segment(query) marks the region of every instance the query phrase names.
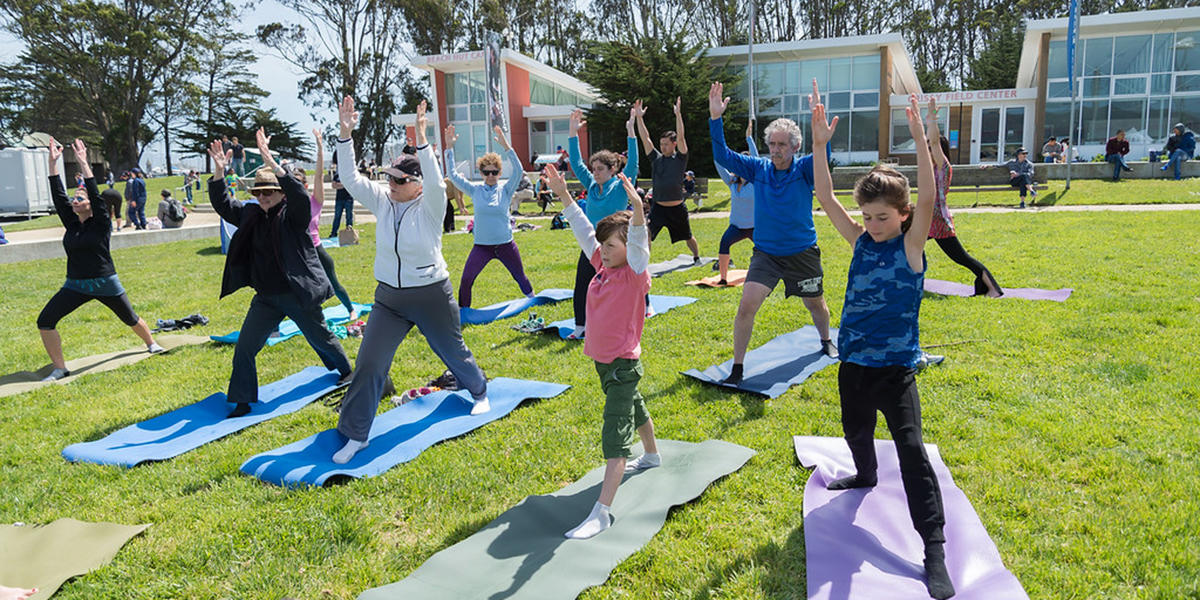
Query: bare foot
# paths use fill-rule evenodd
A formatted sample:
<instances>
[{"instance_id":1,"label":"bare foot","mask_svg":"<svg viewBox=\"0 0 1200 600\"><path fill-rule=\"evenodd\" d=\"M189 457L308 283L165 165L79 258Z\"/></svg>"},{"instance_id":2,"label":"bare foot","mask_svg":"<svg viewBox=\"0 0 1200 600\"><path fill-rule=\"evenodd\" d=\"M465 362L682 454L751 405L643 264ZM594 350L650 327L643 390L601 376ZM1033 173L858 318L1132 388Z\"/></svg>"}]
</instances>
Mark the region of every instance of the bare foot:
<instances>
[{"instance_id":1,"label":"bare foot","mask_svg":"<svg viewBox=\"0 0 1200 600\"><path fill-rule=\"evenodd\" d=\"M35 588L29 589L0 586L0 600L24 600L29 598L39 591Z\"/></svg>"}]
</instances>

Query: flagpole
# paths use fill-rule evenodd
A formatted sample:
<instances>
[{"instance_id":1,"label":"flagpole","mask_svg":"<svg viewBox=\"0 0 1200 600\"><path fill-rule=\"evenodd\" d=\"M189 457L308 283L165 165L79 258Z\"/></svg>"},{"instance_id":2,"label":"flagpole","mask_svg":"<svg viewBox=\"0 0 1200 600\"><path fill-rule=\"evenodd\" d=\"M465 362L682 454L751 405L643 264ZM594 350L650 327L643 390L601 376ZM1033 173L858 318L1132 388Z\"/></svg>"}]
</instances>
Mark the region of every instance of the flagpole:
<instances>
[{"instance_id":1,"label":"flagpole","mask_svg":"<svg viewBox=\"0 0 1200 600\"><path fill-rule=\"evenodd\" d=\"M748 84L750 105L749 110L750 121L755 120L756 114L755 87L754 66L753 51L755 32L756 10L756 4L757 0L751 0L750 5L750 16L749 37L748 50L749 82Z\"/></svg>"},{"instance_id":2,"label":"flagpole","mask_svg":"<svg viewBox=\"0 0 1200 600\"><path fill-rule=\"evenodd\" d=\"M1064 191L1069 191L1071 182L1072 151L1081 141L1080 137L1076 136L1075 125L1076 91L1076 49L1079 33L1079 0L1070 0L1067 44L1068 80L1070 100L1069 128L1068 133L1072 138L1073 145L1067 147L1065 151L1065 158L1067 166L1066 170Z\"/></svg>"}]
</instances>

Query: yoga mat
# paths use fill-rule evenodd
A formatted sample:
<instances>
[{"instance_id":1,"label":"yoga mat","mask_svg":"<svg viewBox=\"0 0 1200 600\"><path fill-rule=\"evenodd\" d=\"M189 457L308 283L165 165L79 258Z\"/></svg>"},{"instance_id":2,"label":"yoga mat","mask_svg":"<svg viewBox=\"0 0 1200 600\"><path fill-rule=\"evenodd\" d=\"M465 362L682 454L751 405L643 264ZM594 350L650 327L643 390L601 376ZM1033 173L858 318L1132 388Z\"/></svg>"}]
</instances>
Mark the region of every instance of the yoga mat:
<instances>
[{"instance_id":1,"label":"yoga mat","mask_svg":"<svg viewBox=\"0 0 1200 600\"><path fill-rule=\"evenodd\" d=\"M284 319L279 325L279 336L268 338L266 345L272 346L302 334L295 322L290 319ZM349 322L349 313L344 305L340 304L323 309L323 316L328 327ZM211 340L219 343L236 344L239 337L239 330L223 336L211 336ZM358 311L360 317L367 315L372 309L373 304L366 304L352 303Z\"/></svg>"},{"instance_id":2,"label":"yoga mat","mask_svg":"<svg viewBox=\"0 0 1200 600\"><path fill-rule=\"evenodd\" d=\"M719 284L720 278L719 274L697 280L685 282L685 285L716 288L727 287L740 287L744 284L748 271L746 270L729 270L726 283L725 285Z\"/></svg>"},{"instance_id":3,"label":"yoga mat","mask_svg":"<svg viewBox=\"0 0 1200 600\"><path fill-rule=\"evenodd\" d=\"M814 600L857 598L928 598L923 568L924 546L909 516L894 443L889 440L875 440L878 463L878 486L868 489L833 491L825 489L829 481L854 474L855 470L849 449L842 438L794 436L795 451L802 466L816 466L805 487L803 507L808 598ZM945 527L947 567L956 591L955 600L1029 599L1017 578L1005 568L995 546L964 493L954 483L934 444L925 445L941 489L946 521Z\"/></svg>"},{"instance_id":4,"label":"yoga mat","mask_svg":"<svg viewBox=\"0 0 1200 600\"><path fill-rule=\"evenodd\" d=\"M136 348L80 358L67 361L66 366L72 375L52 382L42 382L41 379L47 376L54 368L52 364L48 364L35 371L21 371L0 377L0 397L10 396L49 385L69 383L84 375L112 370L141 361L152 356L142 344ZM184 346L206 343L209 339L205 336L185 335L163 335L155 337L155 341L168 351Z\"/></svg>"},{"instance_id":5,"label":"yoga mat","mask_svg":"<svg viewBox=\"0 0 1200 600\"><path fill-rule=\"evenodd\" d=\"M321 238L321 243L322 247L327 248L339 248L340 244L339 240L336 236L331 238Z\"/></svg>"},{"instance_id":6,"label":"yoga mat","mask_svg":"<svg viewBox=\"0 0 1200 600\"><path fill-rule=\"evenodd\" d=\"M531 495L468 538L435 554L402 581L363 592L358 600L374 600L418 598L424 600L525 599L548 600L576 598L584 589L604 583L614 568L647 543L663 527L670 508L696 499L713 482L740 469L755 453L752 449L717 440L693 443L659 439L657 443L663 459L662 466L625 476L612 508L615 520L611 528L588 540L569 540L562 535L585 519L598 497L604 468L599 466L576 482L550 495Z\"/></svg>"},{"instance_id":7,"label":"yoga mat","mask_svg":"<svg viewBox=\"0 0 1200 600\"><path fill-rule=\"evenodd\" d=\"M1073 288L1066 288L1055 290L1048 290L1033 288L1002 288L1003 292L1002 298L1015 298L1031 300L1049 300L1063 302L1072 294ZM924 290L930 293L966 297L971 297L975 295L975 288L971 285L925 278Z\"/></svg>"},{"instance_id":8,"label":"yoga mat","mask_svg":"<svg viewBox=\"0 0 1200 600\"><path fill-rule=\"evenodd\" d=\"M652 317L667 312L674 308L695 302L696 298L688 297L670 296L650 295L650 305L655 311ZM544 328L530 333L557 333L561 339L566 339L575 329L575 320L571 318L550 323Z\"/></svg>"},{"instance_id":9,"label":"yoga mat","mask_svg":"<svg viewBox=\"0 0 1200 600\"><path fill-rule=\"evenodd\" d=\"M695 267L707 265L715 261L716 257L701 257L699 262L695 262L692 255L684 254L680 254L675 258L664 262L651 264L647 267L652 277L658 277L671 272L686 270Z\"/></svg>"},{"instance_id":10,"label":"yoga mat","mask_svg":"<svg viewBox=\"0 0 1200 600\"><path fill-rule=\"evenodd\" d=\"M259 388L259 402L252 404L250 414L236 418L225 418L235 405L226 400L226 393L216 393L198 402L116 431L99 440L74 444L64 449L61 455L69 461L120 465L129 468L146 461L168 459L274 417L294 412L336 389L339 376L337 372L314 366Z\"/></svg>"},{"instance_id":11,"label":"yoga mat","mask_svg":"<svg viewBox=\"0 0 1200 600\"><path fill-rule=\"evenodd\" d=\"M0 585L11 587L36 588L40 590L31 598L35 600L48 600L69 578L84 575L109 563L129 540L148 528L149 524L131 526L109 523L91 523L63 517L47 525L0 525Z\"/></svg>"},{"instance_id":12,"label":"yoga mat","mask_svg":"<svg viewBox=\"0 0 1200 600\"><path fill-rule=\"evenodd\" d=\"M524 311L534 306L562 301L573 297L573 290L552 288L539 292L532 298L524 297L495 304L478 309L469 307L460 307L460 316L462 324L483 324L520 315Z\"/></svg>"},{"instance_id":13,"label":"yoga mat","mask_svg":"<svg viewBox=\"0 0 1200 600\"><path fill-rule=\"evenodd\" d=\"M487 382L491 411L478 415L469 415L471 398L467 391L441 391L423 396L377 416L371 428L367 446L345 465L332 464L332 455L345 444L346 438L332 428L308 438L250 458L239 468L242 472L267 482L285 486L309 485L322 486L337 479L370 477L381 474L397 465L414 459L423 451L436 443L462 435L507 415L527 398L551 398L568 389L565 385L500 377Z\"/></svg>"},{"instance_id":14,"label":"yoga mat","mask_svg":"<svg viewBox=\"0 0 1200 600\"><path fill-rule=\"evenodd\" d=\"M801 383L814 373L839 361L825 355L820 349L820 337L815 327L805 326L798 330L780 335L763 345L748 352L744 360L744 374L742 382L736 386L722 383L732 370L732 359L718 365L708 367L702 371L691 369L682 373L706 383L727 388L751 392L773 398L780 396L790 387ZM838 332L837 328L830 328L831 339L836 340Z\"/></svg>"}]
</instances>

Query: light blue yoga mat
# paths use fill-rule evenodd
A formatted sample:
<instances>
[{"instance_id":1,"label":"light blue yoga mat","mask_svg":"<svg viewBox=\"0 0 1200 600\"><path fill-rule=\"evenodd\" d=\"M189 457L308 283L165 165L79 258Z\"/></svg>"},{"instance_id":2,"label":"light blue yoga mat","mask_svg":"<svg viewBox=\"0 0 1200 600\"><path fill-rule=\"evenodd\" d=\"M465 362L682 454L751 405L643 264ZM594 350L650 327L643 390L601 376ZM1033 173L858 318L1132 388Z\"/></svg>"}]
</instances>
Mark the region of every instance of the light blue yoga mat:
<instances>
[{"instance_id":1,"label":"light blue yoga mat","mask_svg":"<svg viewBox=\"0 0 1200 600\"><path fill-rule=\"evenodd\" d=\"M469 307L460 308L461 324L484 324L499 320L517 316L526 310L534 306L562 301L573 297L573 290L551 288L541 291L531 298L523 297L518 299L502 302L478 309Z\"/></svg>"},{"instance_id":2,"label":"light blue yoga mat","mask_svg":"<svg viewBox=\"0 0 1200 600\"><path fill-rule=\"evenodd\" d=\"M295 322L289 319L284 319L279 326L280 335L267 339L266 346L272 346L302 334ZM349 313L343 304L339 304L323 309L323 315L327 325L331 327L335 325L343 324L349 322ZM221 336L210 336L211 340L219 343L236 344L239 337L239 331L235 331L229 334ZM368 314L372 309L373 304L365 304L353 303L354 307L359 311L360 317Z\"/></svg>"},{"instance_id":3,"label":"light blue yoga mat","mask_svg":"<svg viewBox=\"0 0 1200 600\"><path fill-rule=\"evenodd\" d=\"M655 312L654 316L667 312L674 308L686 305L695 302L697 298L689 297L650 295L650 303ZM557 333L561 339L566 339L575 329L575 320L571 318L548 324L544 329L539 330L533 333Z\"/></svg>"},{"instance_id":4,"label":"light blue yoga mat","mask_svg":"<svg viewBox=\"0 0 1200 600\"><path fill-rule=\"evenodd\" d=\"M97 441L73 444L63 450L62 456L69 461L119 465L131 468L142 462L168 459L269 419L296 411L337 388L338 372L314 366L259 388L259 402L252 404L250 414L241 417L225 418L235 405L226 400L226 393L215 393L200 401L143 422L120 429Z\"/></svg>"},{"instance_id":5,"label":"light blue yoga mat","mask_svg":"<svg viewBox=\"0 0 1200 600\"><path fill-rule=\"evenodd\" d=\"M814 373L839 361L826 356L821 350L820 337L815 327L805 326L798 330L780 335L762 346L749 351L744 360L744 378L737 386L721 383L731 373L732 359L719 365L711 366L703 371L692 369L682 373L713 385L755 393L775 398L783 394L790 387L801 383ZM830 334L832 339L837 340L838 330L832 327Z\"/></svg>"},{"instance_id":6,"label":"light blue yoga mat","mask_svg":"<svg viewBox=\"0 0 1200 600\"><path fill-rule=\"evenodd\" d=\"M414 459L424 450L441 441L462 435L507 415L527 398L552 398L571 386L551 383L506 378L500 377L487 382L491 411L478 415L470 415L471 397L467 391L442 391L423 396L377 416L371 428L367 447L359 451L350 462L344 465L333 464L332 455L346 443L346 438L333 429L322 432L308 438L256 456L246 461L239 470L273 484L288 486L308 485L321 486L346 478L360 478L378 475L397 465Z\"/></svg>"},{"instance_id":7,"label":"light blue yoga mat","mask_svg":"<svg viewBox=\"0 0 1200 600\"><path fill-rule=\"evenodd\" d=\"M336 248L340 247L339 238L335 237L329 238L321 238L321 243L322 247L327 248Z\"/></svg>"}]
</instances>

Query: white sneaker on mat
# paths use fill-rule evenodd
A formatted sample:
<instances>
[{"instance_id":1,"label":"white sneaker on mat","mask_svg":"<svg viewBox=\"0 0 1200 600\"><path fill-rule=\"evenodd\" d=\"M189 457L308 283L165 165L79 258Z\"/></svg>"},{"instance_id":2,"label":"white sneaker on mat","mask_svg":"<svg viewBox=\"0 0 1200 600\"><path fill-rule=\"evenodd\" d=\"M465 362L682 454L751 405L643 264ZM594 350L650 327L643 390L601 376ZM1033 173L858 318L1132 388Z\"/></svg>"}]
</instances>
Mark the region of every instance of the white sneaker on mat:
<instances>
[{"instance_id":1,"label":"white sneaker on mat","mask_svg":"<svg viewBox=\"0 0 1200 600\"><path fill-rule=\"evenodd\" d=\"M490 411L490 404L489 400L486 396L481 399L475 400L471 409L470 414L475 415L486 413Z\"/></svg>"},{"instance_id":2,"label":"white sneaker on mat","mask_svg":"<svg viewBox=\"0 0 1200 600\"><path fill-rule=\"evenodd\" d=\"M627 473L644 470L661 466L661 456L656 453L646 453L636 458L628 461L627 460L624 471Z\"/></svg>"}]
</instances>

